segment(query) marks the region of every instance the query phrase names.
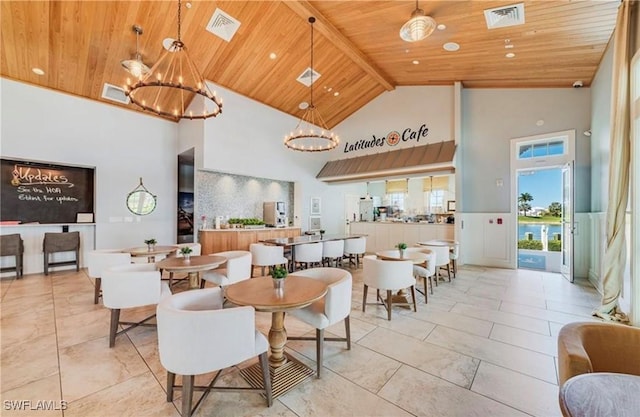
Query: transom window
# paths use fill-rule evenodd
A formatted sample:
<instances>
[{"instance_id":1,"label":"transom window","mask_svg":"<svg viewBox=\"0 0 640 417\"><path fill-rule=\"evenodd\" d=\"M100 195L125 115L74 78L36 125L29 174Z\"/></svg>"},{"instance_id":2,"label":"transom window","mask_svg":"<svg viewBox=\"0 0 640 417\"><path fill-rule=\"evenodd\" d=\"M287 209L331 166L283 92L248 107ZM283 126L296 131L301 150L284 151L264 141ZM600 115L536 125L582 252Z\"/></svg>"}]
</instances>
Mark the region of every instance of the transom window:
<instances>
[{"instance_id":1,"label":"transom window","mask_svg":"<svg viewBox=\"0 0 640 417\"><path fill-rule=\"evenodd\" d=\"M552 156L564 155L566 151L565 148L565 142L562 140L554 139L546 142L528 143L520 144L518 150L518 159L527 159Z\"/></svg>"}]
</instances>

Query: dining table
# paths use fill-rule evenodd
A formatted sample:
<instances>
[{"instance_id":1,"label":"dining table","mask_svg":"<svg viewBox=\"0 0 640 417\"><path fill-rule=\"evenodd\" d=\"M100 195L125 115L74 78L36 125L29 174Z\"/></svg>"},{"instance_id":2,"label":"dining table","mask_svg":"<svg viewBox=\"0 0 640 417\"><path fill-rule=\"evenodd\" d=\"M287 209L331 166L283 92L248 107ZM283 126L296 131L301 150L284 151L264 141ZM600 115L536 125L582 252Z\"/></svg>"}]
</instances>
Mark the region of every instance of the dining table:
<instances>
[{"instance_id":1,"label":"dining table","mask_svg":"<svg viewBox=\"0 0 640 417\"><path fill-rule=\"evenodd\" d=\"M278 397L313 375L315 371L286 353L285 348L287 340L287 333L284 325L285 313L292 310L303 308L320 299L326 294L328 287L323 281L291 274L284 278L284 287L281 291L275 288L274 280L270 277L259 277L246 280L224 287L224 293L227 300L235 305L244 306L253 306L257 312L271 312L271 325L268 336L270 349L269 362L270 371L272 378L272 389L274 398ZM257 363L240 371L250 385L256 388L261 388L263 384L260 364Z\"/></svg>"},{"instance_id":2,"label":"dining table","mask_svg":"<svg viewBox=\"0 0 640 417\"><path fill-rule=\"evenodd\" d=\"M189 280L189 289L200 289L200 272L214 269L227 262L227 258L222 256L210 255L205 255L203 256L190 256L188 259L184 257L168 257L160 261L156 264L157 268L162 271L166 271L172 273L187 273Z\"/></svg>"},{"instance_id":3,"label":"dining table","mask_svg":"<svg viewBox=\"0 0 640 417\"><path fill-rule=\"evenodd\" d=\"M361 234L324 234L320 235L307 235L285 238L273 238L260 240L261 243L286 247L291 249L291 263L290 272L295 272L295 250L296 246L305 244L329 241L338 240L354 239L355 238L365 237L367 235Z\"/></svg>"},{"instance_id":4,"label":"dining table","mask_svg":"<svg viewBox=\"0 0 640 417\"><path fill-rule=\"evenodd\" d=\"M156 245L152 247L147 246L143 247L135 247L124 249L121 252L128 253L133 257L146 257L148 263L154 263L156 256L161 255L167 255L177 250L179 246L173 245Z\"/></svg>"}]
</instances>

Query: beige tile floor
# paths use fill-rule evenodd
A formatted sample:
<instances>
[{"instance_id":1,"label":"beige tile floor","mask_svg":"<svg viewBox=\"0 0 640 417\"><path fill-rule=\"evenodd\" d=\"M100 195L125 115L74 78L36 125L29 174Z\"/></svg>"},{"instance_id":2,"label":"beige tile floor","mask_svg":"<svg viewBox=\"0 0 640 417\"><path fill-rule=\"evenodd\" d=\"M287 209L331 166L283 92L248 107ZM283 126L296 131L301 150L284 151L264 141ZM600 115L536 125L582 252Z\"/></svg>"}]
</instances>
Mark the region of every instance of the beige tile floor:
<instances>
[{"instance_id":1,"label":"beige tile floor","mask_svg":"<svg viewBox=\"0 0 640 417\"><path fill-rule=\"evenodd\" d=\"M591 320L590 310L599 303L599 295L587 284L571 284L558 275L533 271L464 267L453 282L441 282L427 305L419 294L418 313L395 306L391 323L382 307L370 306L362 313L362 270L352 270L354 281L351 321L353 346L348 352L344 343L328 342L325 348L324 378L308 380L280 398L269 409L261 395L242 393L210 393L198 410L196 416L558 416L556 336L563 323ZM138 328L118 338L114 349L108 349L109 311L101 305L93 305L93 284L84 271L57 271L48 276L32 275L20 280L0 279L1 416L180 416L180 393L172 404L165 401L166 372L159 361L155 328ZM315 343L291 340L286 349L297 358L315 368ZM287 316L287 330L290 335L309 333L312 328ZM224 384L246 384L235 367L221 378ZM123 320L145 317L153 307L123 312ZM268 333L270 314L257 313L257 324L264 334ZM331 334L345 334L342 323L329 328ZM28 410L14 410L22 399L22 407Z\"/></svg>"}]
</instances>

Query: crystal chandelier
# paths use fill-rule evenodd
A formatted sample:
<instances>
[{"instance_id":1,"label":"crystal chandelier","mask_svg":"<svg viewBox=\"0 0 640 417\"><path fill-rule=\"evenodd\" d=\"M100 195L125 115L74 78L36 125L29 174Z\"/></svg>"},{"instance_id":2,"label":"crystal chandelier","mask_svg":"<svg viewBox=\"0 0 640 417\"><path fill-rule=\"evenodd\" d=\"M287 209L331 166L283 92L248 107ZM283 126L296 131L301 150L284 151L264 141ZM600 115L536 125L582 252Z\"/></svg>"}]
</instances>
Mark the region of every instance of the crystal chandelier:
<instances>
[{"instance_id":1,"label":"crystal chandelier","mask_svg":"<svg viewBox=\"0 0 640 417\"><path fill-rule=\"evenodd\" d=\"M291 133L284 138L284 143L288 148L299 151L312 152L327 151L335 148L339 142L339 138L332 132L328 129L326 124L313 102L313 46L314 42L313 35L313 24L316 20L315 17L309 17L309 21L311 28L311 69L310 100L309 105L305 110L296 127Z\"/></svg>"},{"instance_id":2,"label":"crystal chandelier","mask_svg":"<svg viewBox=\"0 0 640 417\"><path fill-rule=\"evenodd\" d=\"M411 17L402 27L400 30L400 36L404 41L411 42L419 41L431 35L436 26L435 20L431 17L425 15L424 11L418 7L418 0L416 0L416 9L412 12Z\"/></svg>"},{"instance_id":3,"label":"crystal chandelier","mask_svg":"<svg viewBox=\"0 0 640 417\"><path fill-rule=\"evenodd\" d=\"M130 98L131 102L145 110L163 117L171 118L177 121L181 119L205 119L211 117L215 117L222 112L222 100L217 97L215 92L211 92L206 82L189 56L186 45L181 41L181 1L178 0L178 15L177 38L165 52L147 75L141 76L133 86L129 78L125 87L125 94ZM203 108L200 112L187 111L190 101L196 94L205 98Z\"/></svg>"}]
</instances>

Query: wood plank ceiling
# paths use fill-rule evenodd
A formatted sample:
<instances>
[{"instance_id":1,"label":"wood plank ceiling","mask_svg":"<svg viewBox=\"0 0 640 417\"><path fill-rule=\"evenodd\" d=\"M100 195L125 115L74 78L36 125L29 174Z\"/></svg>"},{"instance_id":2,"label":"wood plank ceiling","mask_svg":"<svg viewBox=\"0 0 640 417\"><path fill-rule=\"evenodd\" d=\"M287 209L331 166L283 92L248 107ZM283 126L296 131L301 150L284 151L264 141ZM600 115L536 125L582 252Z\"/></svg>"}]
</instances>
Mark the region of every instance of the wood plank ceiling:
<instances>
[{"instance_id":1,"label":"wood plank ceiling","mask_svg":"<svg viewBox=\"0 0 640 417\"><path fill-rule=\"evenodd\" d=\"M526 24L487 30L483 10L517 3L513 1L432 1L420 1L420 7L446 28L419 42L407 43L400 39L399 30L415 8L414 1L193 1L182 9L182 37L196 65L208 80L296 117L301 115L298 104L309 99L309 89L295 80L310 64L310 33L307 17L315 15L314 69L322 75L314 85L314 102L331 129L383 92L399 86L432 85L450 85L460 80L466 88L569 87L578 79L589 86L613 31L619 1L523 0ZM112 104L101 97L104 83L124 86L128 75L119 63L134 56L136 41L132 25L141 25L140 50L145 64L152 66L162 54L162 40L177 35L177 1L1 1L0 73L4 77ZM229 43L204 29L217 7L241 22L240 28ZM446 52L442 46L447 42L456 42L461 46L457 52ZM46 73L40 77L31 71L36 66ZM507 52L516 53L514 58L505 58ZM272 52L278 56L270 60Z\"/></svg>"}]
</instances>

